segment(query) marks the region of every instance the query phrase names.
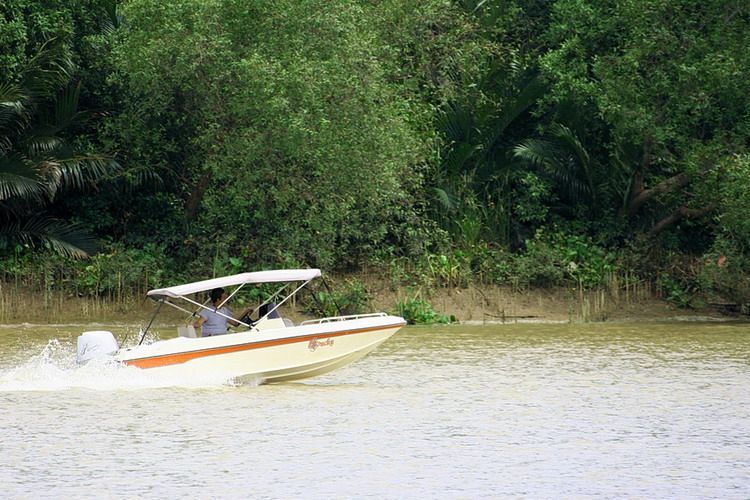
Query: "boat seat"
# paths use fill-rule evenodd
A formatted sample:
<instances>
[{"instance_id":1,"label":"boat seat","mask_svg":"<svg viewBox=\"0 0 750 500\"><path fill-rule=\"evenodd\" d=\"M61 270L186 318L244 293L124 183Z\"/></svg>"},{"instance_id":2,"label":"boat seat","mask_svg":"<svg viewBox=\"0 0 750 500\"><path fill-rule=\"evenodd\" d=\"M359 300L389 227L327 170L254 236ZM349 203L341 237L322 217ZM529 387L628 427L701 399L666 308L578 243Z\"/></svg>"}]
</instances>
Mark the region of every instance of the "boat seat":
<instances>
[{"instance_id":1,"label":"boat seat","mask_svg":"<svg viewBox=\"0 0 750 500\"><path fill-rule=\"evenodd\" d=\"M280 318L268 318L255 324L255 328L259 330L267 330L271 329L284 328L286 325L284 319Z\"/></svg>"},{"instance_id":2,"label":"boat seat","mask_svg":"<svg viewBox=\"0 0 750 500\"><path fill-rule=\"evenodd\" d=\"M180 337L193 338L197 338L197 335L194 326L190 325L186 325L188 326L179 326L178 329L178 334Z\"/></svg>"},{"instance_id":3,"label":"boat seat","mask_svg":"<svg viewBox=\"0 0 750 500\"><path fill-rule=\"evenodd\" d=\"M287 318L282 318L283 322L284 322L284 326L289 327L294 327L295 325L293 321L291 319Z\"/></svg>"}]
</instances>

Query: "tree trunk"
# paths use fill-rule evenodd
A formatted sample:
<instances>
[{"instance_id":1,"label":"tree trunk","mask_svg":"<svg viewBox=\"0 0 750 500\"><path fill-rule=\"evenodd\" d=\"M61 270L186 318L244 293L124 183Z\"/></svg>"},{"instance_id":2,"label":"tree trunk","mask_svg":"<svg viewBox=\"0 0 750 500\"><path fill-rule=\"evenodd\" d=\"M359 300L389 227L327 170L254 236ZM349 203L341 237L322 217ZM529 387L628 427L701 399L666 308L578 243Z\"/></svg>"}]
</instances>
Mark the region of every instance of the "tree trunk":
<instances>
[{"instance_id":1,"label":"tree trunk","mask_svg":"<svg viewBox=\"0 0 750 500\"><path fill-rule=\"evenodd\" d=\"M685 206L681 206L671 214L658 222L651 230L649 234L653 236L672 226L684 218L698 218L711 212L716 208L716 204L712 204L700 209L691 209Z\"/></svg>"},{"instance_id":2,"label":"tree trunk","mask_svg":"<svg viewBox=\"0 0 750 500\"><path fill-rule=\"evenodd\" d=\"M642 188L638 191L634 191L627 208L627 213L628 217L634 216L643 205L658 195L678 189L688 184L690 180L687 174L680 173L661 182L654 187L649 189Z\"/></svg>"},{"instance_id":3,"label":"tree trunk","mask_svg":"<svg viewBox=\"0 0 750 500\"><path fill-rule=\"evenodd\" d=\"M193 221L196 217L203 197L210 184L212 173L210 169L208 169L203 172L191 191L185 206L185 215L186 221Z\"/></svg>"}]
</instances>

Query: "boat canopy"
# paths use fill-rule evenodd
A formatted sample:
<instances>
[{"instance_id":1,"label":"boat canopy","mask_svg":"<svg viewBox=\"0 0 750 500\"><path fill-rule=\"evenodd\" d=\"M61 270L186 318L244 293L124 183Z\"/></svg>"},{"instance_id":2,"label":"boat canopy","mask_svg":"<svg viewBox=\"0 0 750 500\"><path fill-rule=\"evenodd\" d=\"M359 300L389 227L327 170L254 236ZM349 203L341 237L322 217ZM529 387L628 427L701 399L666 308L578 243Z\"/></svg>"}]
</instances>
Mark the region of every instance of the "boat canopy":
<instances>
[{"instance_id":1,"label":"boat canopy","mask_svg":"<svg viewBox=\"0 0 750 500\"><path fill-rule=\"evenodd\" d=\"M292 269L288 270L273 270L243 273L165 288L151 290L146 294L152 298L158 300L166 297L181 298L195 293L207 291L217 288L229 287L247 284L270 283L281 283L301 281L308 281L321 276L321 271L317 269Z\"/></svg>"}]
</instances>

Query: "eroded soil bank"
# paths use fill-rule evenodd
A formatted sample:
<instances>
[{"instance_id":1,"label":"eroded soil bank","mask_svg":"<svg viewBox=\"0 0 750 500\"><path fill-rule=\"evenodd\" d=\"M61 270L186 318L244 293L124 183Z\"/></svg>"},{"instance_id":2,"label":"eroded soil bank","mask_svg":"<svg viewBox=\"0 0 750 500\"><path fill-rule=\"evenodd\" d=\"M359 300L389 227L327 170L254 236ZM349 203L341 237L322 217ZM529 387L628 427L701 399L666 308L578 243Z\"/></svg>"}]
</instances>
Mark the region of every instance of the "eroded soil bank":
<instances>
[{"instance_id":1,"label":"eroded soil bank","mask_svg":"<svg viewBox=\"0 0 750 500\"><path fill-rule=\"evenodd\" d=\"M426 292L404 288L395 291L387 288L377 288L377 284L369 283L373 305L375 310L387 310L400 301L417 296L428 301L438 313L455 316L460 322L482 323L541 322L663 321L704 320L750 320L747 315L731 314L726 309L702 303L689 308L680 308L653 293L621 293L615 294L605 291L586 291L563 289L542 289L519 291L504 287L489 286L460 288L442 288Z\"/></svg>"},{"instance_id":2,"label":"eroded soil bank","mask_svg":"<svg viewBox=\"0 0 750 500\"><path fill-rule=\"evenodd\" d=\"M573 289L537 289L525 291L495 286L476 286L430 289L410 287L395 287L386 280L369 278L362 281L369 299L366 311L397 312L397 303L414 299L426 300L437 313L453 317L463 323L566 322L719 320L750 320L747 315L731 314L729 310L696 301L697 305L691 308L680 308L647 289L628 291L584 291ZM140 323L149 319L154 310L154 303L141 297L133 297L127 300L113 301L96 298L72 297L54 292L47 294L0 288L0 324L39 323ZM188 319L183 312L164 309L160 318L164 322L182 323ZM285 314L297 321L308 318L302 310L301 303L296 301ZM298 300L307 300L304 293ZM338 280L341 285L347 281Z\"/></svg>"}]
</instances>

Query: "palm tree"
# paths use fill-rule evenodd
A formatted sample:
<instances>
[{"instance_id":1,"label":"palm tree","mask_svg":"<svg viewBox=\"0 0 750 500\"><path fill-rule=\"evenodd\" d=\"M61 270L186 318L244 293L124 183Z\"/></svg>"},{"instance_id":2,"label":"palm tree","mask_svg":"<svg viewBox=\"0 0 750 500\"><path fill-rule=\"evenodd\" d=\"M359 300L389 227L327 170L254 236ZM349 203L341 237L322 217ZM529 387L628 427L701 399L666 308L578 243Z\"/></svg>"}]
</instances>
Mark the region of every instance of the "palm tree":
<instances>
[{"instance_id":1,"label":"palm tree","mask_svg":"<svg viewBox=\"0 0 750 500\"><path fill-rule=\"evenodd\" d=\"M96 153L82 153L71 145L67 132L87 121L91 114L78 111L81 83L73 83L71 77L74 67L63 45L52 40L44 44L15 82L0 82L0 249L19 244L35 247L45 247L64 255L74 257L86 257L96 250L95 239L74 224L48 216L45 212L57 197L69 189L81 189L101 178L117 166L112 158Z\"/></svg>"},{"instance_id":2,"label":"palm tree","mask_svg":"<svg viewBox=\"0 0 750 500\"><path fill-rule=\"evenodd\" d=\"M492 68L478 86L484 94L493 96L499 103L470 98L466 103L450 103L444 107L438 121L438 127L447 143L442 161L433 182L433 190L438 221L456 236L465 240L465 228L469 226L471 234L484 233L493 241L506 244L519 236L511 235L510 202L513 179L519 169L520 160L514 156L513 149L521 132L530 124L524 121L532 107L548 89L537 71L513 65L509 70Z\"/></svg>"},{"instance_id":3,"label":"palm tree","mask_svg":"<svg viewBox=\"0 0 750 500\"><path fill-rule=\"evenodd\" d=\"M560 192L562 199L573 205L582 204L593 210L599 209L599 200L603 186L603 180L598 165L582 142L578 135L568 127L559 123L553 123L549 128L548 137L544 139L527 139L514 148L514 153L517 158L524 160L541 170L542 174L550 177Z\"/></svg>"}]
</instances>

